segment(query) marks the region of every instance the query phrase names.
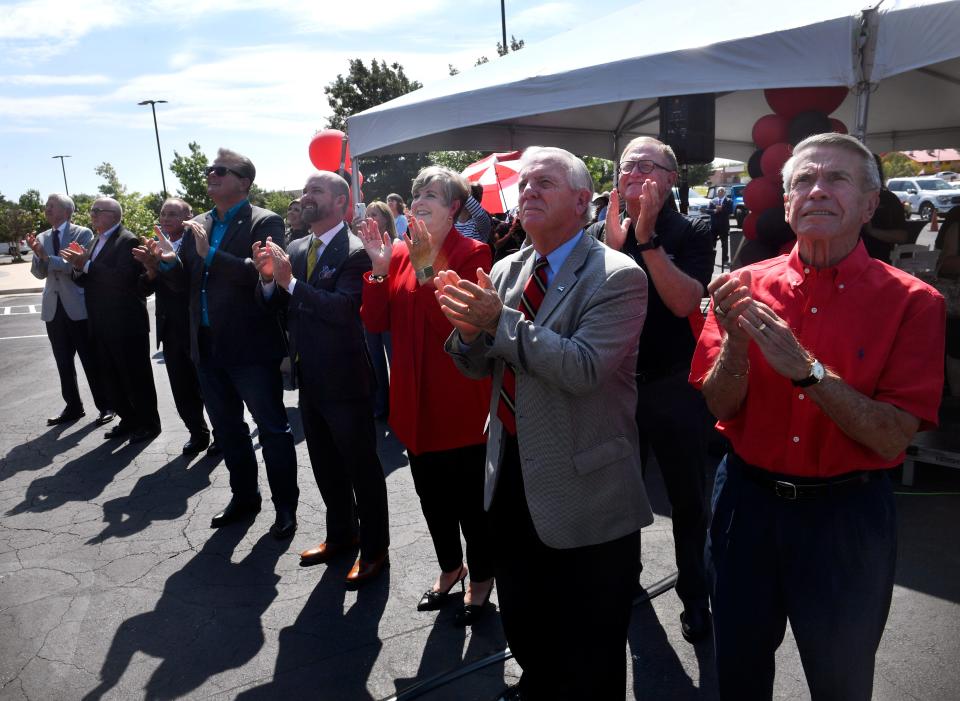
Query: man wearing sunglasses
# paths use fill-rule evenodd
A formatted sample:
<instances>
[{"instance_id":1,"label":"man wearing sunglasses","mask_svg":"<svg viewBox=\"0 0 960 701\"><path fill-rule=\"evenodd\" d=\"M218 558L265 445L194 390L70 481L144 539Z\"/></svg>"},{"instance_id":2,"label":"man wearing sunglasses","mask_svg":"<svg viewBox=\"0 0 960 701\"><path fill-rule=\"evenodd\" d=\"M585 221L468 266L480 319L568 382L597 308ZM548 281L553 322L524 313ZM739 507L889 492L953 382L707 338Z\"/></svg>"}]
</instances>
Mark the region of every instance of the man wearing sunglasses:
<instances>
[{"instance_id":1,"label":"man wearing sunglasses","mask_svg":"<svg viewBox=\"0 0 960 701\"><path fill-rule=\"evenodd\" d=\"M281 325L275 315L255 302L254 292L260 276L250 256L253 242L283 241L283 221L277 214L250 204L247 198L257 172L249 157L221 148L213 164L206 169L207 190L216 207L188 222L179 256L189 287L191 326L191 350L198 368L203 398L230 476L232 497L225 509L213 517L210 527L217 528L253 518L261 507L257 461L248 427L244 420L244 404L256 423L277 518L269 532L278 539L290 538L295 531L298 496L294 441L283 403L280 363L285 345Z\"/></svg>"},{"instance_id":2,"label":"man wearing sunglasses","mask_svg":"<svg viewBox=\"0 0 960 701\"><path fill-rule=\"evenodd\" d=\"M652 449L662 474L671 506L678 576L676 591L683 604L681 631L687 642L695 643L707 637L711 630L704 553L708 514L706 502L706 447L708 416L702 396L686 382L701 322L699 305L713 272L714 250L708 219L692 220L680 214L673 205L672 188L677 182L678 163L671 147L651 137L639 137L628 144L620 158L618 188L612 192L606 220L591 227L589 232L634 259L647 274L649 280L647 317L639 342L636 378L639 393L636 415L644 467ZM658 213L652 228L640 231L633 226L640 216L642 202L652 202ZM619 200L624 200L627 208L622 219L619 212ZM699 327L694 331L688 318L693 313Z\"/></svg>"}]
</instances>

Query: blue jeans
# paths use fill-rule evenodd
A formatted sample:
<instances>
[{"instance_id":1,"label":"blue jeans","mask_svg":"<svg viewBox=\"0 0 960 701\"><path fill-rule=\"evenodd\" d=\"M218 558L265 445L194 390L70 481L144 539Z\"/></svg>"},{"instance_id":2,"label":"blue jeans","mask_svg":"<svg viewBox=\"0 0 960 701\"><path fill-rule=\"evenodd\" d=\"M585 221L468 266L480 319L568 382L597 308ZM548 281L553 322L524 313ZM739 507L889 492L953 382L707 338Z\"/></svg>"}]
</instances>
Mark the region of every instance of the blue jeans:
<instances>
[{"instance_id":1,"label":"blue jeans","mask_svg":"<svg viewBox=\"0 0 960 701\"><path fill-rule=\"evenodd\" d=\"M234 498L243 501L256 501L259 497L257 461L248 427L244 420L244 404L248 408L257 426L273 502L275 506L296 509L299 495L296 476L297 464L294 440L283 402L282 381L278 363L232 366L224 366L201 353L199 376L203 399L230 475L230 485Z\"/></svg>"},{"instance_id":2,"label":"blue jeans","mask_svg":"<svg viewBox=\"0 0 960 701\"><path fill-rule=\"evenodd\" d=\"M892 594L896 556L896 515L889 476L877 473L870 481L851 489L802 500L785 500L744 475L741 459L731 452L720 464L716 473L712 521L707 544L708 571L712 579L712 603L720 698L741 701L772 698L776 654L789 619L813 701L825 700L870 701L876 652L884 629Z\"/></svg>"}]
</instances>

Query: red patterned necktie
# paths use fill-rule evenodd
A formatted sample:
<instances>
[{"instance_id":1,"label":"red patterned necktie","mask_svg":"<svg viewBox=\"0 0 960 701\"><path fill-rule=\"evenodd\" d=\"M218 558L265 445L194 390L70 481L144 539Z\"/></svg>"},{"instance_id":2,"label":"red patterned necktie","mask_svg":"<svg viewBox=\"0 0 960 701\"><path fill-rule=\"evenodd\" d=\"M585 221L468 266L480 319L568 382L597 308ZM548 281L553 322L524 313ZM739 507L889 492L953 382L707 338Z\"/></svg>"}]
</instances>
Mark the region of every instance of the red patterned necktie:
<instances>
[{"instance_id":1,"label":"red patterned necktie","mask_svg":"<svg viewBox=\"0 0 960 701\"><path fill-rule=\"evenodd\" d=\"M547 289L547 269L548 261L546 257L541 257L536 261L533 273L528 279L524 288L518 309L526 320L533 321L539 308L545 297ZM505 429L512 435L517 434L515 405L516 387L516 376L514 370L509 364L505 364L499 396L497 415Z\"/></svg>"}]
</instances>

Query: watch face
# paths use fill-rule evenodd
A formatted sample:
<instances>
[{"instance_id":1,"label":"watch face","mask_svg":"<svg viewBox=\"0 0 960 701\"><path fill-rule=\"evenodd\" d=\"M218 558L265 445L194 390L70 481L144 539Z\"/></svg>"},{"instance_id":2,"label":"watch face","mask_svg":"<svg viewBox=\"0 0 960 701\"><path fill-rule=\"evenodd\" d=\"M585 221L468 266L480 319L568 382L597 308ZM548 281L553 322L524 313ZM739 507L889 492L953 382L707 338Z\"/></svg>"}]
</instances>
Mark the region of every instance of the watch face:
<instances>
[{"instance_id":1,"label":"watch face","mask_svg":"<svg viewBox=\"0 0 960 701\"><path fill-rule=\"evenodd\" d=\"M825 376L825 369L820 362L815 360L811 368L811 376L818 382L823 380Z\"/></svg>"}]
</instances>

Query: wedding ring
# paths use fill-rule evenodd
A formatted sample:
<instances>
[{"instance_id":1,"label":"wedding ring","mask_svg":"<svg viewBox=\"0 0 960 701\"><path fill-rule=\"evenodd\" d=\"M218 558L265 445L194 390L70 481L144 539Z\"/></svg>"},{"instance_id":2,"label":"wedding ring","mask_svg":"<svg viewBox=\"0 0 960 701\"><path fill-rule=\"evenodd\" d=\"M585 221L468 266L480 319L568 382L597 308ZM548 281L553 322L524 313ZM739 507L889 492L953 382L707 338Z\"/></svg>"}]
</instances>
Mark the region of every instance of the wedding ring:
<instances>
[{"instance_id":1,"label":"wedding ring","mask_svg":"<svg viewBox=\"0 0 960 701\"><path fill-rule=\"evenodd\" d=\"M714 309L715 316L719 318L725 317L727 313L719 304L715 304Z\"/></svg>"},{"instance_id":2,"label":"wedding ring","mask_svg":"<svg viewBox=\"0 0 960 701\"><path fill-rule=\"evenodd\" d=\"M763 331L766 327L766 325L764 321L761 321L757 328L758 331Z\"/></svg>"}]
</instances>

